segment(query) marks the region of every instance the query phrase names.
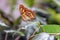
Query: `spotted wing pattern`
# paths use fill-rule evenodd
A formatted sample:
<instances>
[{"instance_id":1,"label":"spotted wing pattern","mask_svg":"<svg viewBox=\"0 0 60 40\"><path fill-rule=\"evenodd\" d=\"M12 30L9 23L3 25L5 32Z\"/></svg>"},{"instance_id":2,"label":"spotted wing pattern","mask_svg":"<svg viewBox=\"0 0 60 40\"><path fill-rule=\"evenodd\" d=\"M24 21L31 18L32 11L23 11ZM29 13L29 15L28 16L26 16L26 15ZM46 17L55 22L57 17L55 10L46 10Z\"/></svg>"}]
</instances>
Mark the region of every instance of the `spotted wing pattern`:
<instances>
[{"instance_id":1,"label":"spotted wing pattern","mask_svg":"<svg viewBox=\"0 0 60 40\"><path fill-rule=\"evenodd\" d=\"M22 5L21 6L20 4L19 9L22 19L26 21L31 20L35 18L35 16L34 12L26 8Z\"/></svg>"}]
</instances>

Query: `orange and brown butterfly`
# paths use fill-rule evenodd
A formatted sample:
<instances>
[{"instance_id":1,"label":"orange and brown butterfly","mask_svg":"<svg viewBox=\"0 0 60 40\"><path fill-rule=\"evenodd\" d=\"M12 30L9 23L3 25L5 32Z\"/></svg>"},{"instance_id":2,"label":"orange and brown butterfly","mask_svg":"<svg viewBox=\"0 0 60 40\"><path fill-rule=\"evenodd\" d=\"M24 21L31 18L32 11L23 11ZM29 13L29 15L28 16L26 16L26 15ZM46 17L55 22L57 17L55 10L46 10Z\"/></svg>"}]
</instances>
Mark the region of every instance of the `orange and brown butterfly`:
<instances>
[{"instance_id":1,"label":"orange and brown butterfly","mask_svg":"<svg viewBox=\"0 0 60 40\"><path fill-rule=\"evenodd\" d=\"M30 20L35 19L35 15L34 12L26 8L22 5L21 6L20 4L19 9L22 19L26 21Z\"/></svg>"}]
</instances>

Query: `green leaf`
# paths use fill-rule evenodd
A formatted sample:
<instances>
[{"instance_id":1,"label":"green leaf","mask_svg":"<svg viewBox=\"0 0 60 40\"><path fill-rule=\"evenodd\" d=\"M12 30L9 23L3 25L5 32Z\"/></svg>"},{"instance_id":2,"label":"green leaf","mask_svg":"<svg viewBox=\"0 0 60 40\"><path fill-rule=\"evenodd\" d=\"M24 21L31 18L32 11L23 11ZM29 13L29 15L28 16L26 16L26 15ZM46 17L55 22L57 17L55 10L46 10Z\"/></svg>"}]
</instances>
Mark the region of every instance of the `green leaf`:
<instances>
[{"instance_id":1,"label":"green leaf","mask_svg":"<svg viewBox=\"0 0 60 40\"><path fill-rule=\"evenodd\" d=\"M24 0L25 4L30 7L33 6L34 2L34 0Z\"/></svg>"},{"instance_id":2,"label":"green leaf","mask_svg":"<svg viewBox=\"0 0 60 40\"><path fill-rule=\"evenodd\" d=\"M51 0L45 0L45 2L50 3L53 1Z\"/></svg>"},{"instance_id":3,"label":"green leaf","mask_svg":"<svg viewBox=\"0 0 60 40\"><path fill-rule=\"evenodd\" d=\"M24 36L24 33L22 32L18 32L18 33L20 36Z\"/></svg>"},{"instance_id":4,"label":"green leaf","mask_svg":"<svg viewBox=\"0 0 60 40\"><path fill-rule=\"evenodd\" d=\"M45 25L41 27L43 28L45 32L50 33L60 33L60 26L58 25Z\"/></svg>"},{"instance_id":5,"label":"green leaf","mask_svg":"<svg viewBox=\"0 0 60 40\"><path fill-rule=\"evenodd\" d=\"M21 21L21 17L18 17L17 20L14 21L13 27L16 27Z\"/></svg>"},{"instance_id":6,"label":"green leaf","mask_svg":"<svg viewBox=\"0 0 60 40\"><path fill-rule=\"evenodd\" d=\"M55 34L60 33L60 25L41 25L41 26L38 33L36 33L34 34L39 34L39 33L44 32L51 34Z\"/></svg>"},{"instance_id":7,"label":"green leaf","mask_svg":"<svg viewBox=\"0 0 60 40\"><path fill-rule=\"evenodd\" d=\"M8 29L10 27L8 27L1 25L0 26L0 31Z\"/></svg>"},{"instance_id":8,"label":"green leaf","mask_svg":"<svg viewBox=\"0 0 60 40\"><path fill-rule=\"evenodd\" d=\"M8 2L12 7L12 5L16 5L17 1L18 0L8 0Z\"/></svg>"},{"instance_id":9,"label":"green leaf","mask_svg":"<svg viewBox=\"0 0 60 40\"><path fill-rule=\"evenodd\" d=\"M60 36L55 36L55 38L60 39Z\"/></svg>"},{"instance_id":10,"label":"green leaf","mask_svg":"<svg viewBox=\"0 0 60 40\"><path fill-rule=\"evenodd\" d=\"M47 10L51 15L55 15L56 13L54 9L48 8Z\"/></svg>"}]
</instances>

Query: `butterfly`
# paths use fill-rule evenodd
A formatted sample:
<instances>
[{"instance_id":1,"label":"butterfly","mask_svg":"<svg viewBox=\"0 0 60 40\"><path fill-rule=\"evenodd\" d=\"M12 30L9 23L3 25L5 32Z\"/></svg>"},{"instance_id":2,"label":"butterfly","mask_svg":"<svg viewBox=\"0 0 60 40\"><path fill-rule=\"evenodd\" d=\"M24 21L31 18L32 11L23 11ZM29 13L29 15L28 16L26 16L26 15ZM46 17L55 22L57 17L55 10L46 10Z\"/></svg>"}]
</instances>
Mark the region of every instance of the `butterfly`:
<instances>
[{"instance_id":1,"label":"butterfly","mask_svg":"<svg viewBox=\"0 0 60 40\"><path fill-rule=\"evenodd\" d=\"M33 11L30 10L22 5L20 5L19 8L20 13L23 20L27 21L30 20L35 19L35 15Z\"/></svg>"}]
</instances>

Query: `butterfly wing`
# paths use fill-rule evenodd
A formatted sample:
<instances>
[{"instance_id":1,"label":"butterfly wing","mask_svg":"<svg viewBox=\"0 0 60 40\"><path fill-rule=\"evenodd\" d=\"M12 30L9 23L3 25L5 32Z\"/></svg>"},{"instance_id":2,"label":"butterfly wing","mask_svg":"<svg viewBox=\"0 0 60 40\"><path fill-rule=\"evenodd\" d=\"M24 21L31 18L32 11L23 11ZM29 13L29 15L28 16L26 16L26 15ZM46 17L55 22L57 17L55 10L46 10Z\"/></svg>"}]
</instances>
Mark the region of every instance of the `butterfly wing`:
<instances>
[{"instance_id":1,"label":"butterfly wing","mask_svg":"<svg viewBox=\"0 0 60 40\"><path fill-rule=\"evenodd\" d=\"M34 12L26 8L22 5L21 4L19 8L22 19L26 21L29 20L31 20L35 18Z\"/></svg>"}]
</instances>

